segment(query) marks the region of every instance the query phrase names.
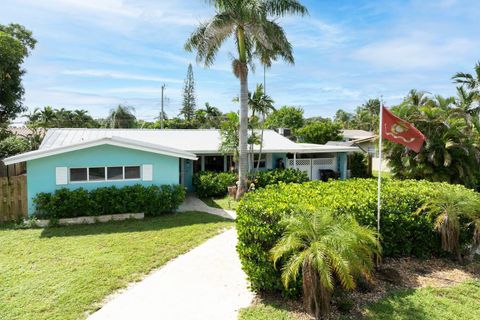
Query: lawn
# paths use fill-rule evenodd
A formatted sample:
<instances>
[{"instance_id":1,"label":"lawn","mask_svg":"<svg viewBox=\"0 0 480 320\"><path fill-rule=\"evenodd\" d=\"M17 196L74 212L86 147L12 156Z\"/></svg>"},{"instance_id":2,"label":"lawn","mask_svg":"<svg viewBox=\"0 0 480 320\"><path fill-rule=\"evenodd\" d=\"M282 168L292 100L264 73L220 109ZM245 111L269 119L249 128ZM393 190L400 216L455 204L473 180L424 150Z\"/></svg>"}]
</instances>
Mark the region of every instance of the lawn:
<instances>
[{"instance_id":1,"label":"lawn","mask_svg":"<svg viewBox=\"0 0 480 320\"><path fill-rule=\"evenodd\" d=\"M448 319L455 320L469 320L480 319L480 280L473 280L454 286L443 288L428 288L401 290L392 293L388 296L364 308L366 316L362 319L389 320L407 320L411 319L422 320ZM306 319L305 315L300 315L284 305L280 303L260 303L241 310L239 320L262 320L270 319L293 320L302 320ZM345 317L336 318L339 319L352 319Z\"/></svg>"},{"instance_id":2,"label":"lawn","mask_svg":"<svg viewBox=\"0 0 480 320\"><path fill-rule=\"evenodd\" d=\"M227 196L220 198L202 198L201 200L206 204L211 207L229 210L236 210L237 207L239 202L234 200L233 198L227 195Z\"/></svg>"},{"instance_id":3,"label":"lawn","mask_svg":"<svg viewBox=\"0 0 480 320\"><path fill-rule=\"evenodd\" d=\"M191 212L141 220L132 220L99 224L38 229L15 229L4 227L0 228L0 319L83 319L89 313L99 308L103 299L115 290L125 287L129 282L140 280L146 274L175 257L190 250L233 224L219 217L203 213Z\"/></svg>"},{"instance_id":4,"label":"lawn","mask_svg":"<svg viewBox=\"0 0 480 320\"><path fill-rule=\"evenodd\" d=\"M433 319L457 319L459 320L480 319L480 280L465 282L467 283L445 288L426 288L414 290L406 290L397 292L371 305L366 308L367 319L386 319L399 320L416 319L420 320Z\"/></svg>"}]
</instances>

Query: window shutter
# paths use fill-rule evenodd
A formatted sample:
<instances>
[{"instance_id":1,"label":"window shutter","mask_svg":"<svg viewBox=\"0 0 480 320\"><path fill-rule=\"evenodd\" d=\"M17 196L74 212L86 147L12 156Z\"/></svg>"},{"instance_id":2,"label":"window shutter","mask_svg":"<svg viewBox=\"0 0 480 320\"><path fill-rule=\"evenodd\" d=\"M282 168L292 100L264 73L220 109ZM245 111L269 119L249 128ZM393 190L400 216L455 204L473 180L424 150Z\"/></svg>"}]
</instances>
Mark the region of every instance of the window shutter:
<instances>
[{"instance_id":1,"label":"window shutter","mask_svg":"<svg viewBox=\"0 0 480 320\"><path fill-rule=\"evenodd\" d=\"M145 181L152 181L153 179L153 165L149 164L144 164L142 167L142 180Z\"/></svg>"},{"instance_id":2,"label":"window shutter","mask_svg":"<svg viewBox=\"0 0 480 320\"><path fill-rule=\"evenodd\" d=\"M56 167L56 185L66 185L68 182L68 168L66 167Z\"/></svg>"}]
</instances>

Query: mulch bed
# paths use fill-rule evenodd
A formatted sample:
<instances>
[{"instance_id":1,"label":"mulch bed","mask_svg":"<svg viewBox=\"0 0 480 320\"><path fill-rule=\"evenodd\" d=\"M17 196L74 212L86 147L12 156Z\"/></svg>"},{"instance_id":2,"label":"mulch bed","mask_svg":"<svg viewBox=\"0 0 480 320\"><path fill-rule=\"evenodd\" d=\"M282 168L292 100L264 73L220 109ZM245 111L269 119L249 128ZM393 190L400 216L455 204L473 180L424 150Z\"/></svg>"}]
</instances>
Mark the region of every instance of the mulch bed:
<instances>
[{"instance_id":1,"label":"mulch bed","mask_svg":"<svg viewBox=\"0 0 480 320\"><path fill-rule=\"evenodd\" d=\"M383 260L381 264L375 272L373 281L370 283L366 282L359 284L357 290L350 292L341 292L333 297L332 319L341 316L348 318L356 319L362 316L363 307L367 304L375 302L383 298L390 292L401 289L414 289L428 287L445 287L461 283L476 278L480 278L480 262L463 265L448 259L430 259L400 258L397 259L389 258ZM284 309L288 310L300 320L313 319L304 313L301 301L294 301L288 300L272 295L262 295L261 297L257 297L255 303L262 302L266 304L281 305Z\"/></svg>"}]
</instances>

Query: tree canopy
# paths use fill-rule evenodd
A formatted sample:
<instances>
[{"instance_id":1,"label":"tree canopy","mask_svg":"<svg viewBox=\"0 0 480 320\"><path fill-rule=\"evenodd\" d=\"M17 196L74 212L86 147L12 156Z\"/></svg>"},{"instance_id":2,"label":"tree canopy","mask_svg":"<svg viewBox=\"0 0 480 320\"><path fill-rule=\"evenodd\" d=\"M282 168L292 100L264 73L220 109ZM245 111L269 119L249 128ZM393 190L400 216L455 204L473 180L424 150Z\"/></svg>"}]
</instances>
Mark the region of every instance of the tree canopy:
<instances>
[{"instance_id":1,"label":"tree canopy","mask_svg":"<svg viewBox=\"0 0 480 320\"><path fill-rule=\"evenodd\" d=\"M21 67L25 59L35 47L36 41L33 37L31 32L21 25L18 24L0 25L0 125L5 125L8 121L17 117L19 113L26 111L23 101L24 89L22 83L22 78L26 71Z\"/></svg>"},{"instance_id":2,"label":"tree canopy","mask_svg":"<svg viewBox=\"0 0 480 320\"><path fill-rule=\"evenodd\" d=\"M343 137L342 136L342 126L338 123L334 122L330 119L326 119L321 121L315 121L307 124L301 128L296 131L296 135L299 141L305 143L325 144L329 141L341 141Z\"/></svg>"},{"instance_id":3,"label":"tree canopy","mask_svg":"<svg viewBox=\"0 0 480 320\"><path fill-rule=\"evenodd\" d=\"M289 106L282 106L282 107L274 111L268 116L267 121L267 126L274 129L283 128L288 128L294 130L301 128L304 124L304 116L303 118L304 111L301 107Z\"/></svg>"}]
</instances>

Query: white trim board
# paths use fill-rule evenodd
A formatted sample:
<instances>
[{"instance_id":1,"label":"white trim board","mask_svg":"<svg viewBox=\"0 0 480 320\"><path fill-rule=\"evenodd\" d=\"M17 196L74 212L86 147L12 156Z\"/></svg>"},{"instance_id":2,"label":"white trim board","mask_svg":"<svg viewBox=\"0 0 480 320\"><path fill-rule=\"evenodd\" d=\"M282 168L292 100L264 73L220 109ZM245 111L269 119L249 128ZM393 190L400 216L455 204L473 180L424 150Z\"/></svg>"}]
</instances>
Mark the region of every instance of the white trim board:
<instances>
[{"instance_id":1,"label":"white trim board","mask_svg":"<svg viewBox=\"0 0 480 320\"><path fill-rule=\"evenodd\" d=\"M42 158L50 156L97 146L104 145L110 145L148 152L193 160L197 160L197 156L195 154L182 150L144 142L113 136L79 143L57 148L36 150L7 158L2 161L7 165Z\"/></svg>"}]
</instances>

